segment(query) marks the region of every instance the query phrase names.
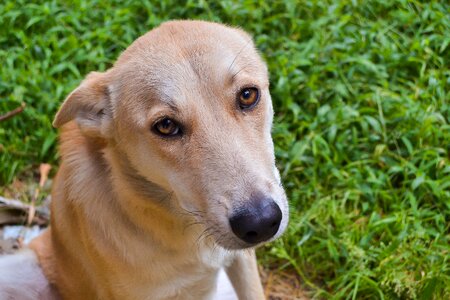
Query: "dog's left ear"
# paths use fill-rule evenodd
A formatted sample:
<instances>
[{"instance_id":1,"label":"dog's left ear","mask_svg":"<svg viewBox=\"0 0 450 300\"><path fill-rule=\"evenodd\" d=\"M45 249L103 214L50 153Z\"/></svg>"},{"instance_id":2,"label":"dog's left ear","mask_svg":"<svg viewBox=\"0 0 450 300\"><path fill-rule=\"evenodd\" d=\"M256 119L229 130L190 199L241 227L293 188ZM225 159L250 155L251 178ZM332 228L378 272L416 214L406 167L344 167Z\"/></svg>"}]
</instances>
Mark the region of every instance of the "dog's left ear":
<instances>
[{"instance_id":1,"label":"dog's left ear","mask_svg":"<svg viewBox=\"0 0 450 300\"><path fill-rule=\"evenodd\" d=\"M108 87L108 83L106 73L91 72L86 78L66 99L57 113L53 123L54 128L58 128L70 121L75 120L82 132L86 135L100 137L108 137L109 135L112 118L112 112L110 106L110 101Z\"/></svg>"}]
</instances>

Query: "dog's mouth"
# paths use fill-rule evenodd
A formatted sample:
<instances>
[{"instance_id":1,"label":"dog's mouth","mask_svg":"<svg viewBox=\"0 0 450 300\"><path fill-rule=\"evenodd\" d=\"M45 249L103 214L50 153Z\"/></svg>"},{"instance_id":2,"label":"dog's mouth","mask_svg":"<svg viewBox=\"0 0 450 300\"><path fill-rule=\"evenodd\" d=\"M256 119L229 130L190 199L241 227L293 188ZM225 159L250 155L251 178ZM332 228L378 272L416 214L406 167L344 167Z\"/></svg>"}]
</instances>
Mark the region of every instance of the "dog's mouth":
<instances>
[{"instance_id":1,"label":"dog's mouth","mask_svg":"<svg viewBox=\"0 0 450 300\"><path fill-rule=\"evenodd\" d=\"M206 236L212 238L214 242L214 244L228 250L240 250L253 248L257 247L274 240L281 234L283 230L279 230L280 227L278 227L277 232L269 237L259 237L257 233L252 231L248 233L247 240L251 239L249 242L239 237L233 232L229 232L224 234L217 230L210 230L207 232L216 232L207 234Z\"/></svg>"}]
</instances>

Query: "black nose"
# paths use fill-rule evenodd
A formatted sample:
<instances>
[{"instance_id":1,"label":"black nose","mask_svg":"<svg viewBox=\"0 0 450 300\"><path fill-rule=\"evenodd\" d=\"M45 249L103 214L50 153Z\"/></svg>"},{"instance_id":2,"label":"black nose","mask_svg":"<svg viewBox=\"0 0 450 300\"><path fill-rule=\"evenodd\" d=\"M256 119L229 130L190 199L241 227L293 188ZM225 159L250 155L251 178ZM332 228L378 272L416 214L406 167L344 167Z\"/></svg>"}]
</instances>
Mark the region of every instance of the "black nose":
<instances>
[{"instance_id":1,"label":"black nose","mask_svg":"<svg viewBox=\"0 0 450 300\"><path fill-rule=\"evenodd\" d=\"M274 236L277 232L282 218L282 213L278 205L270 198L259 198L259 197L250 200L246 205L229 218L229 220L233 233L242 240L251 244L256 244L267 240Z\"/></svg>"}]
</instances>

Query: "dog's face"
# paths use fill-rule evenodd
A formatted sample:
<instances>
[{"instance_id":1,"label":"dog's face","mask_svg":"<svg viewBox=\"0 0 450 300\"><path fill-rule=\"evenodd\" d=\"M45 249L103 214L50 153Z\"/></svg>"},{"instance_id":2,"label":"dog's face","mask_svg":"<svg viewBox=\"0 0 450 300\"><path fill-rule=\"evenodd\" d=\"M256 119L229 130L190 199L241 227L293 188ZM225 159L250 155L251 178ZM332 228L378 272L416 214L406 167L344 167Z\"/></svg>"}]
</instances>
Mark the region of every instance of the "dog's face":
<instances>
[{"instance_id":1,"label":"dog's face","mask_svg":"<svg viewBox=\"0 0 450 300\"><path fill-rule=\"evenodd\" d=\"M68 98L55 119L55 127L75 118L83 132L89 136L97 136L109 141L108 145L120 153L140 176L150 183L155 184L174 195L170 201L177 201L176 206L182 212L191 212L220 246L229 249L240 249L254 246L277 237L285 230L288 220L288 205L275 164L273 143L270 135L273 114L266 66L259 57L249 36L239 30L212 23L189 21L179 21L166 23L135 41L120 57L114 67L105 73L93 73Z\"/></svg>"}]
</instances>

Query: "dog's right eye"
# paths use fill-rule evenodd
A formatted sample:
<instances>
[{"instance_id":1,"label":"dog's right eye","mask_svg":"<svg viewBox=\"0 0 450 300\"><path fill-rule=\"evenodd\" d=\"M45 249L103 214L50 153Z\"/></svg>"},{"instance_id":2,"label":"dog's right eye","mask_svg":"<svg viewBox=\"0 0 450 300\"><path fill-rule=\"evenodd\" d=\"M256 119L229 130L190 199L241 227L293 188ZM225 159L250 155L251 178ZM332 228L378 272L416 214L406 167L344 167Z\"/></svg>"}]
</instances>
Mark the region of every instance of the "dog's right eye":
<instances>
[{"instance_id":1,"label":"dog's right eye","mask_svg":"<svg viewBox=\"0 0 450 300\"><path fill-rule=\"evenodd\" d=\"M178 123L171 119L166 117L156 122L153 126L153 131L162 136L169 137L181 135L182 132L180 126Z\"/></svg>"}]
</instances>

